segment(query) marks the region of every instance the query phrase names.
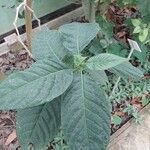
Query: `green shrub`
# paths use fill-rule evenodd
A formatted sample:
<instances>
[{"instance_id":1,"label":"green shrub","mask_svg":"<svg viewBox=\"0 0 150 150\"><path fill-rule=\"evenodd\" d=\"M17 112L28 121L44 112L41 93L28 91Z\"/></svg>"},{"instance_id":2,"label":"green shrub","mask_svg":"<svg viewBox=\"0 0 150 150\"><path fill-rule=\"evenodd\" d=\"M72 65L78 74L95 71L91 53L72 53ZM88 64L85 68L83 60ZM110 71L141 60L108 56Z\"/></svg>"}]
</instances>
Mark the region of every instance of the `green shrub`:
<instances>
[{"instance_id":1,"label":"green shrub","mask_svg":"<svg viewBox=\"0 0 150 150\"><path fill-rule=\"evenodd\" d=\"M61 26L58 30L49 30L48 28L44 28L33 38L32 47L33 56L36 61L30 68L23 71L12 74L0 84L0 109L6 109L4 110L17 109L17 136L23 150L27 150L29 143L33 144L34 149L39 150L44 149L49 142L58 134L60 128L61 126L65 139L72 150L105 150L109 141L110 131L110 126L111 108L109 100L107 99L103 90L100 85L108 81L104 70L109 70L120 75L130 77L128 76L139 78L143 75L141 71L131 65L128 61L128 59L117 56L113 54L102 53L91 57L83 55L82 52L96 36L100 29L97 23L72 23Z\"/></svg>"}]
</instances>

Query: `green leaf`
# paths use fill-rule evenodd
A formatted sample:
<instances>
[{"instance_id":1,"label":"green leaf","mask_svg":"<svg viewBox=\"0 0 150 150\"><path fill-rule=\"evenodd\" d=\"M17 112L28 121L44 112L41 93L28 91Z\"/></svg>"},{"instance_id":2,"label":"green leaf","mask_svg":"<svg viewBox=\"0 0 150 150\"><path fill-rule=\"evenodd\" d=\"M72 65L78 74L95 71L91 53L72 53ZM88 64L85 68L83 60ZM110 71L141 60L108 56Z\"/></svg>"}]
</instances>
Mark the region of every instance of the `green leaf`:
<instances>
[{"instance_id":1,"label":"green leaf","mask_svg":"<svg viewBox=\"0 0 150 150\"><path fill-rule=\"evenodd\" d=\"M142 102L142 105L143 107L149 104L150 100L146 97L144 97L141 102Z\"/></svg>"},{"instance_id":2,"label":"green leaf","mask_svg":"<svg viewBox=\"0 0 150 150\"><path fill-rule=\"evenodd\" d=\"M120 125L122 122L122 118L116 115L113 115L112 118L112 124L116 125Z\"/></svg>"},{"instance_id":3,"label":"green leaf","mask_svg":"<svg viewBox=\"0 0 150 150\"><path fill-rule=\"evenodd\" d=\"M45 27L41 29L34 37L32 41L32 49L33 57L38 60L39 59L51 58L53 59L60 60L66 55L66 51L65 51L62 43L62 39L60 38L62 38L59 32L55 30L50 30L46 27Z\"/></svg>"},{"instance_id":4,"label":"green leaf","mask_svg":"<svg viewBox=\"0 0 150 150\"><path fill-rule=\"evenodd\" d=\"M24 10L18 14L18 18L20 19L24 19L25 17L25 11Z\"/></svg>"},{"instance_id":5,"label":"green leaf","mask_svg":"<svg viewBox=\"0 0 150 150\"><path fill-rule=\"evenodd\" d=\"M65 56L62 60L62 62L66 64L69 68L74 68L74 55L70 54L69 54L65 55Z\"/></svg>"},{"instance_id":6,"label":"green leaf","mask_svg":"<svg viewBox=\"0 0 150 150\"><path fill-rule=\"evenodd\" d=\"M142 71L135 67L130 64L132 63L126 62L124 63L123 63L114 67L110 69L109 68L110 72L111 72L118 75L119 76L124 77L122 78L127 78L131 77L135 79L137 79L142 78L143 74Z\"/></svg>"},{"instance_id":7,"label":"green leaf","mask_svg":"<svg viewBox=\"0 0 150 150\"><path fill-rule=\"evenodd\" d=\"M147 61L148 57L148 51L149 51L147 47L145 46L147 45L142 45L139 47L143 50L141 52L137 51L135 51L133 52L133 56L134 56L139 59L140 63L141 61L142 63Z\"/></svg>"},{"instance_id":8,"label":"green leaf","mask_svg":"<svg viewBox=\"0 0 150 150\"><path fill-rule=\"evenodd\" d=\"M54 138L57 134L59 130L61 122L60 103L60 98L56 98L58 99L54 99L52 102L46 103L42 105L34 107L21 110L20 109L17 113L17 121L16 125L17 131L17 137L21 146L22 150L27 150L30 143L32 143L35 150L44 150L47 144L54 139Z\"/></svg>"},{"instance_id":9,"label":"green leaf","mask_svg":"<svg viewBox=\"0 0 150 150\"><path fill-rule=\"evenodd\" d=\"M139 35L139 39L142 43L143 42L145 41L147 37L149 32L148 28L144 28L140 34Z\"/></svg>"},{"instance_id":10,"label":"green leaf","mask_svg":"<svg viewBox=\"0 0 150 150\"><path fill-rule=\"evenodd\" d=\"M62 61L69 67L74 69L77 70L81 70L79 69L83 70L85 66L85 61L87 57L83 57L82 55L71 55L69 54L65 56Z\"/></svg>"},{"instance_id":11,"label":"green leaf","mask_svg":"<svg viewBox=\"0 0 150 150\"><path fill-rule=\"evenodd\" d=\"M89 61L88 59L86 64L89 69L94 70L105 70L116 66L126 61L127 61L129 60L122 57L120 57L116 55L105 53L104 54L100 54L90 58Z\"/></svg>"},{"instance_id":12,"label":"green leaf","mask_svg":"<svg viewBox=\"0 0 150 150\"><path fill-rule=\"evenodd\" d=\"M110 102L107 101L103 91L97 85L97 84L89 75L80 73L82 74L74 74L74 78L73 82L69 88L65 93L62 98L61 108L62 112L61 114L62 122L62 127L64 131L65 139L69 142L71 150L105 150L108 143L110 134Z\"/></svg>"},{"instance_id":13,"label":"green leaf","mask_svg":"<svg viewBox=\"0 0 150 150\"><path fill-rule=\"evenodd\" d=\"M137 34L135 33L140 33L142 30L140 26L138 26L134 28L133 33L134 33Z\"/></svg>"},{"instance_id":14,"label":"green leaf","mask_svg":"<svg viewBox=\"0 0 150 150\"><path fill-rule=\"evenodd\" d=\"M121 57L127 57L128 53L128 50L126 50L124 45L121 45L118 41L114 40L113 40L111 44L109 44L109 46L107 48L107 52L112 54L117 55Z\"/></svg>"},{"instance_id":15,"label":"green leaf","mask_svg":"<svg viewBox=\"0 0 150 150\"><path fill-rule=\"evenodd\" d=\"M76 66L80 65L85 61L87 57L84 57L80 55L74 55L74 63Z\"/></svg>"},{"instance_id":16,"label":"green leaf","mask_svg":"<svg viewBox=\"0 0 150 150\"><path fill-rule=\"evenodd\" d=\"M104 16L97 15L96 18L96 22L99 23L101 30L102 33L100 34L103 34L106 39L111 39L113 37L113 33L114 23L107 20L106 19ZM109 5L111 3L110 1Z\"/></svg>"},{"instance_id":17,"label":"green leaf","mask_svg":"<svg viewBox=\"0 0 150 150\"><path fill-rule=\"evenodd\" d=\"M140 26L141 22L141 20L139 19L131 19L131 21L134 26L135 27Z\"/></svg>"},{"instance_id":18,"label":"green leaf","mask_svg":"<svg viewBox=\"0 0 150 150\"><path fill-rule=\"evenodd\" d=\"M119 6L123 7L127 6L125 7L129 6L130 7L134 5L135 6L139 0L117 0L117 2L119 5Z\"/></svg>"},{"instance_id":19,"label":"green leaf","mask_svg":"<svg viewBox=\"0 0 150 150\"><path fill-rule=\"evenodd\" d=\"M60 95L64 93L71 83L73 78L72 71L72 70L65 68L64 64L51 60L43 60L45 61L41 61L37 62L30 67L32 68L27 69L27 70L15 73L11 75L5 80L0 84L0 96L1 94L0 101L0 109L22 109L28 107L36 106L52 100Z\"/></svg>"},{"instance_id":20,"label":"green leaf","mask_svg":"<svg viewBox=\"0 0 150 150\"><path fill-rule=\"evenodd\" d=\"M101 44L100 45L100 40L98 39L94 39L91 43L91 45L89 49L89 51L93 54L97 55L103 52L103 48Z\"/></svg>"},{"instance_id":21,"label":"green leaf","mask_svg":"<svg viewBox=\"0 0 150 150\"><path fill-rule=\"evenodd\" d=\"M103 49L106 49L109 45L108 41L104 39L102 39L101 38L100 43Z\"/></svg>"},{"instance_id":22,"label":"green leaf","mask_svg":"<svg viewBox=\"0 0 150 150\"><path fill-rule=\"evenodd\" d=\"M91 41L94 37L96 37L97 34L99 30L99 25L96 23L72 23L64 25L59 28L59 32L61 33L64 38L63 44L66 49L70 51L74 54L79 54Z\"/></svg>"},{"instance_id":23,"label":"green leaf","mask_svg":"<svg viewBox=\"0 0 150 150\"><path fill-rule=\"evenodd\" d=\"M98 82L98 85L107 85L105 84L109 82L108 79L108 78L105 72L106 71L101 71L97 70L99 71L88 70L88 72L92 79L93 78L94 79L97 84Z\"/></svg>"}]
</instances>

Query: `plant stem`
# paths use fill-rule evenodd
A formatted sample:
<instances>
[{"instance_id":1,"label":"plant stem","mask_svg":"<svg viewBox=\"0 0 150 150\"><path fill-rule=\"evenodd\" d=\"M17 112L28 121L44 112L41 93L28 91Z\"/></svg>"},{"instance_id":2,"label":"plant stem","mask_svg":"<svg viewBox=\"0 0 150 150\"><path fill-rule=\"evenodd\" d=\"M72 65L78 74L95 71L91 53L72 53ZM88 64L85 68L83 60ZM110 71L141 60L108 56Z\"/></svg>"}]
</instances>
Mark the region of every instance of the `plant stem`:
<instances>
[{"instance_id":1,"label":"plant stem","mask_svg":"<svg viewBox=\"0 0 150 150\"><path fill-rule=\"evenodd\" d=\"M130 51L130 52L127 58L130 59L133 53L134 49L132 47Z\"/></svg>"},{"instance_id":2,"label":"plant stem","mask_svg":"<svg viewBox=\"0 0 150 150\"><path fill-rule=\"evenodd\" d=\"M82 6L84 11L85 19L88 20L89 20L89 12L90 14L89 9L90 5L89 0L82 0Z\"/></svg>"},{"instance_id":3,"label":"plant stem","mask_svg":"<svg viewBox=\"0 0 150 150\"><path fill-rule=\"evenodd\" d=\"M109 98L113 98L112 97L114 94L116 90L121 79L121 77L118 77L118 78L113 88Z\"/></svg>"},{"instance_id":4,"label":"plant stem","mask_svg":"<svg viewBox=\"0 0 150 150\"><path fill-rule=\"evenodd\" d=\"M94 2L90 2L90 15L89 22L93 23L97 21L95 19L96 15L95 17L96 13L96 7Z\"/></svg>"},{"instance_id":5,"label":"plant stem","mask_svg":"<svg viewBox=\"0 0 150 150\"><path fill-rule=\"evenodd\" d=\"M96 10L95 3L90 1L91 0L82 0L82 6L84 10L85 18L87 20L90 22L95 22L95 16Z\"/></svg>"},{"instance_id":6,"label":"plant stem","mask_svg":"<svg viewBox=\"0 0 150 150\"><path fill-rule=\"evenodd\" d=\"M100 10L101 0L98 0L97 9L97 15L100 15Z\"/></svg>"},{"instance_id":7,"label":"plant stem","mask_svg":"<svg viewBox=\"0 0 150 150\"><path fill-rule=\"evenodd\" d=\"M31 51L31 47L32 35L32 13L29 9L25 8L25 24L26 28L27 42L28 49ZM26 3L29 8L32 8L32 0L26 0Z\"/></svg>"}]
</instances>

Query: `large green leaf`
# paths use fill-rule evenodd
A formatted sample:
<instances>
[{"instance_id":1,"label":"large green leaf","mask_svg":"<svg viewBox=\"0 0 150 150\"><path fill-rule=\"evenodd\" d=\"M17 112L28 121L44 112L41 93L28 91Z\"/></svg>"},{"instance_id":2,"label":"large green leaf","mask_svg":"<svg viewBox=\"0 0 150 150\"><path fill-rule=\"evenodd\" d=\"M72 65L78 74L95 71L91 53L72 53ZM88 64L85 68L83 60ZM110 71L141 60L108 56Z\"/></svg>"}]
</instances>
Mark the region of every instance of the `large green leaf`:
<instances>
[{"instance_id":1,"label":"large green leaf","mask_svg":"<svg viewBox=\"0 0 150 150\"><path fill-rule=\"evenodd\" d=\"M66 52L63 46L61 36L59 32L55 30L50 30L46 27L42 28L33 38L32 43L32 47L33 57L36 59L44 59L50 57L48 58L53 58L54 60L54 58L58 60L60 60L65 56Z\"/></svg>"},{"instance_id":2,"label":"large green leaf","mask_svg":"<svg viewBox=\"0 0 150 150\"><path fill-rule=\"evenodd\" d=\"M86 62L88 68L92 70L105 70L116 66L126 61L128 61L128 59L123 58L113 54L103 53L104 54L100 54L90 58L90 59L87 60L87 64Z\"/></svg>"},{"instance_id":3,"label":"large green leaf","mask_svg":"<svg viewBox=\"0 0 150 150\"><path fill-rule=\"evenodd\" d=\"M119 76L124 77L122 78L127 78L131 77L135 79L138 79L142 77L143 75L142 71L135 67L130 64L132 63L126 62L124 63L123 63L114 67L109 69L110 71L111 72L118 75Z\"/></svg>"},{"instance_id":4,"label":"large green leaf","mask_svg":"<svg viewBox=\"0 0 150 150\"><path fill-rule=\"evenodd\" d=\"M99 30L99 28L98 24L94 23L72 23L64 25L59 28L59 32L61 33L64 38L63 43L64 47L70 51L74 54L79 54L91 41L97 34Z\"/></svg>"},{"instance_id":5,"label":"large green leaf","mask_svg":"<svg viewBox=\"0 0 150 150\"><path fill-rule=\"evenodd\" d=\"M61 107L59 98L55 99L52 102L46 103L42 105L34 107L21 110L20 109L17 113L17 125L16 123L17 129L17 137L21 145L22 150L27 150L30 143L32 143L35 150L44 150L49 141L53 140L57 133L58 133L60 126L61 116L60 109L61 111L60 105Z\"/></svg>"},{"instance_id":6,"label":"large green leaf","mask_svg":"<svg viewBox=\"0 0 150 150\"><path fill-rule=\"evenodd\" d=\"M52 100L57 97L63 93L64 93L71 83L73 78L72 71L73 70L68 69L62 64L52 60L46 60L42 61L39 61L34 64L28 69L24 71L15 73L11 75L5 80L0 84L0 109L22 109L27 107L36 106L45 102L51 101Z\"/></svg>"},{"instance_id":7,"label":"large green leaf","mask_svg":"<svg viewBox=\"0 0 150 150\"><path fill-rule=\"evenodd\" d=\"M105 150L107 143L108 145L110 130L110 105L108 101L106 99L103 92L95 82L89 75L84 74L74 74L74 78L73 82L69 88L65 93L63 96L61 106L62 114L61 112L62 123L62 127L64 131L65 138L69 143L71 150Z\"/></svg>"},{"instance_id":8,"label":"large green leaf","mask_svg":"<svg viewBox=\"0 0 150 150\"><path fill-rule=\"evenodd\" d=\"M99 71L95 70L97 71L93 70L95 71L91 70L88 70L88 74L92 77L90 78L93 78L98 85L107 85L105 84L109 82L108 79L107 75L106 75L105 71L100 70L102 71L97 70Z\"/></svg>"}]
</instances>

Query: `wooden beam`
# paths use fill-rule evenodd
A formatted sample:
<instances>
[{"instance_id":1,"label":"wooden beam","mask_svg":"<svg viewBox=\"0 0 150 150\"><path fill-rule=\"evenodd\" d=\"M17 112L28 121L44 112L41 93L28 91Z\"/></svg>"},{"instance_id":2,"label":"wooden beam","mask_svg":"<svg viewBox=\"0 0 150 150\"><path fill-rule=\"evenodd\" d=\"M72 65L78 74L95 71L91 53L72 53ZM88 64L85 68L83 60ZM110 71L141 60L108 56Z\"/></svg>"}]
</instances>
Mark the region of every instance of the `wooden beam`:
<instances>
[{"instance_id":1,"label":"wooden beam","mask_svg":"<svg viewBox=\"0 0 150 150\"><path fill-rule=\"evenodd\" d=\"M26 34L27 38L26 36L27 41L26 39L27 43L27 46L30 51L31 51L31 47L32 37L32 14L30 10L29 12L29 10L26 6L25 8L25 20ZM32 8L32 0L27 0L26 3L29 8Z\"/></svg>"},{"instance_id":2,"label":"wooden beam","mask_svg":"<svg viewBox=\"0 0 150 150\"><path fill-rule=\"evenodd\" d=\"M127 150L125 149L132 150L137 150L136 147L136 141L133 140L136 138L138 143L137 144L141 142L139 140L143 139L146 141L150 139L150 133L148 139L144 139L144 136L145 136L146 138L146 134L143 133L143 136L139 139L139 136L142 136L142 134L140 132L140 130L144 131L144 129L149 128L150 130L150 122L149 124L150 117L149 113L150 108L150 104L145 107L139 112L143 120L141 124L142 125L137 124L134 119L131 119L118 130L111 136L109 145L108 146L107 150ZM133 149L130 147L135 146ZM137 132L138 130L139 132L139 133ZM150 147L150 144L149 145Z\"/></svg>"}]
</instances>

